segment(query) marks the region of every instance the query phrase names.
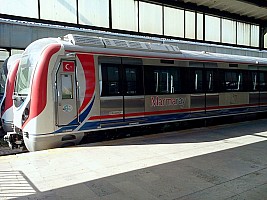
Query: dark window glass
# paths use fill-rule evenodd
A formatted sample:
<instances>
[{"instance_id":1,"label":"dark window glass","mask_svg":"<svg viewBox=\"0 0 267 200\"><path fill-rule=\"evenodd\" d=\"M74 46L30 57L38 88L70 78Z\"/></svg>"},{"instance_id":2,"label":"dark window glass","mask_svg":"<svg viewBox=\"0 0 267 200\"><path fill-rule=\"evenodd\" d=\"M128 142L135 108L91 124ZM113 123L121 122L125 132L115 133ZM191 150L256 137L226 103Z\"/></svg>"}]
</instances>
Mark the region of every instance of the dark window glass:
<instances>
[{"instance_id":1,"label":"dark window glass","mask_svg":"<svg viewBox=\"0 0 267 200\"><path fill-rule=\"evenodd\" d=\"M255 71L251 71L250 74L250 80L249 91L255 91L259 90L259 80L258 73Z\"/></svg>"},{"instance_id":2,"label":"dark window glass","mask_svg":"<svg viewBox=\"0 0 267 200\"><path fill-rule=\"evenodd\" d=\"M259 83L260 91L267 91L267 72L260 72L259 75Z\"/></svg>"},{"instance_id":3,"label":"dark window glass","mask_svg":"<svg viewBox=\"0 0 267 200\"><path fill-rule=\"evenodd\" d=\"M117 64L103 64L101 65L102 75L102 85L100 82L100 88L102 88L101 96L115 96L124 95L128 96L133 95L140 95L144 94L143 89L143 77L142 66L134 66L128 65L124 66Z\"/></svg>"},{"instance_id":4,"label":"dark window glass","mask_svg":"<svg viewBox=\"0 0 267 200\"><path fill-rule=\"evenodd\" d=\"M251 91L255 91L257 90L257 72L251 72L247 70L243 70L239 73L241 73L243 78L242 87L242 91L246 91L247 92ZM254 76L255 74L255 78ZM254 82L255 80L256 82Z\"/></svg>"},{"instance_id":5,"label":"dark window glass","mask_svg":"<svg viewBox=\"0 0 267 200\"><path fill-rule=\"evenodd\" d=\"M124 87L124 95L142 95L143 93L143 79L142 70L142 66L126 66L124 69L125 76L124 78L125 82Z\"/></svg>"},{"instance_id":6,"label":"dark window glass","mask_svg":"<svg viewBox=\"0 0 267 200\"><path fill-rule=\"evenodd\" d=\"M216 87L215 76L215 71L210 69L206 70L206 92L214 92Z\"/></svg>"},{"instance_id":7,"label":"dark window glass","mask_svg":"<svg viewBox=\"0 0 267 200\"><path fill-rule=\"evenodd\" d=\"M114 96L121 95L121 87L120 80L119 67L118 65L102 64L102 92L101 96Z\"/></svg>"},{"instance_id":8,"label":"dark window glass","mask_svg":"<svg viewBox=\"0 0 267 200\"><path fill-rule=\"evenodd\" d=\"M194 72L194 87L193 91L196 92L203 92L203 70L199 69L195 69Z\"/></svg>"},{"instance_id":9,"label":"dark window glass","mask_svg":"<svg viewBox=\"0 0 267 200\"><path fill-rule=\"evenodd\" d=\"M181 92L181 88L180 69L178 68L169 68L157 66L151 67L146 65L145 70L146 68L145 77L145 82L146 94L172 94Z\"/></svg>"},{"instance_id":10,"label":"dark window glass","mask_svg":"<svg viewBox=\"0 0 267 200\"><path fill-rule=\"evenodd\" d=\"M242 91L243 89L243 74L241 72L235 71L226 71L224 75L225 75L224 80L225 90L228 91Z\"/></svg>"}]
</instances>

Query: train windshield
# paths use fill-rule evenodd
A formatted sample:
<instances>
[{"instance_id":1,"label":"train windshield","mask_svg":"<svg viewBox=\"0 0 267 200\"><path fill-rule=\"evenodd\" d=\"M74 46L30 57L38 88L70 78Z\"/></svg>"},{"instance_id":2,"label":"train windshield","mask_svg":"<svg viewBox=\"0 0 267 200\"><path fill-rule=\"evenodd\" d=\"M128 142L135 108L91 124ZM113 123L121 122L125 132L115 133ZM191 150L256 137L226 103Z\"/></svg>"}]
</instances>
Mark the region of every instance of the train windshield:
<instances>
[{"instance_id":1,"label":"train windshield","mask_svg":"<svg viewBox=\"0 0 267 200\"><path fill-rule=\"evenodd\" d=\"M34 42L27 47L21 59L18 71L18 74L15 89L15 95L23 96L27 96L29 93L32 77L34 70L37 65L42 53L44 49L48 44L55 43L55 41L51 39L42 39Z\"/></svg>"},{"instance_id":2,"label":"train windshield","mask_svg":"<svg viewBox=\"0 0 267 200\"><path fill-rule=\"evenodd\" d=\"M0 94L3 95L5 90L5 86L7 75L7 73L4 66L5 63L4 63L2 68L0 70Z\"/></svg>"},{"instance_id":3,"label":"train windshield","mask_svg":"<svg viewBox=\"0 0 267 200\"><path fill-rule=\"evenodd\" d=\"M21 60L19 68L18 78L17 80L15 92L19 95L27 95L28 93L30 82L30 81L34 66L31 65L31 63L29 63L29 57L28 55L24 55Z\"/></svg>"}]
</instances>

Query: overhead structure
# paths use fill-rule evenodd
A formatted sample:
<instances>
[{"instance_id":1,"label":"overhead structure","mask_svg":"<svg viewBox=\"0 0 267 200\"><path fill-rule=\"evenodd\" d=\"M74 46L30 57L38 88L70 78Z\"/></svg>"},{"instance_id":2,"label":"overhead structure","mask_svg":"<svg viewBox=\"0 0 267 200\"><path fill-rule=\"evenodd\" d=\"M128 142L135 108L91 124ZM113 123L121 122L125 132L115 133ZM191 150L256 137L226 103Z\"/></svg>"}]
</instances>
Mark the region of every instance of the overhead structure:
<instances>
[{"instance_id":1,"label":"overhead structure","mask_svg":"<svg viewBox=\"0 0 267 200\"><path fill-rule=\"evenodd\" d=\"M201 9L210 10L210 12L214 12L216 10L220 12L222 13L220 14L227 13L233 15L237 15L237 16L249 18L257 20L264 22L267 21L267 1L265 0L165 0L164 3L168 3L170 2L174 5L180 5L185 4L187 8L192 7L198 7L198 9Z\"/></svg>"},{"instance_id":2,"label":"overhead structure","mask_svg":"<svg viewBox=\"0 0 267 200\"><path fill-rule=\"evenodd\" d=\"M0 48L5 49L9 52L13 49L23 49L34 40L46 37L56 37L68 34L87 34L99 37L99 34L107 34L111 37L116 37L117 33L131 36L144 36L150 38L163 38L180 43L181 49L211 51L207 45L213 45L212 51L217 52L213 47L217 45L222 46L227 52L227 46L236 47L245 51L246 48L253 49L258 51L267 49L267 23L267 1L263 0L151 0L105 0L101 1L97 0L70 0L60 1L30 0L26 1L15 0L11 1L1 1L0 14ZM112 32L115 36L110 36ZM101 31L96 33L93 31ZM183 43L185 40L187 44Z\"/></svg>"}]
</instances>

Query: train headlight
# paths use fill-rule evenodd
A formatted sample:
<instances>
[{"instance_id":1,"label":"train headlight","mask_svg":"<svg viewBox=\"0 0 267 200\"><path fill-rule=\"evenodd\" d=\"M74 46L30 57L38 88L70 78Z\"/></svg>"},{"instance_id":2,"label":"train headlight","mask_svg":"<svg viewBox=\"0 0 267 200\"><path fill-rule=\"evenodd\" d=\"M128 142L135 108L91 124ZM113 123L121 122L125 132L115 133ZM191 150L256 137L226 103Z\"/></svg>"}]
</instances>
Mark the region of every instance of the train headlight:
<instances>
[{"instance_id":1,"label":"train headlight","mask_svg":"<svg viewBox=\"0 0 267 200\"><path fill-rule=\"evenodd\" d=\"M22 123L23 125L28 118L29 116L29 109L27 108L26 107L22 115Z\"/></svg>"}]
</instances>

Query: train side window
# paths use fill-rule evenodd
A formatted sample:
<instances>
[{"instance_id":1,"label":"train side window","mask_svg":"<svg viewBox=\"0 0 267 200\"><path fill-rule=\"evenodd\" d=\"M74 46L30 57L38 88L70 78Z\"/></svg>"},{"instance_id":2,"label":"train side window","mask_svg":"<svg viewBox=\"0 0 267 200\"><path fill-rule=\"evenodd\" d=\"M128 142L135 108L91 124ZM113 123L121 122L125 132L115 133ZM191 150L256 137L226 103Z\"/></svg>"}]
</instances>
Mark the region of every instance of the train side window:
<instances>
[{"instance_id":1,"label":"train side window","mask_svg":"<svg viewBox=\"0 0 267 200\"><path fill-rule=\"evenodd\" d=\"M119 67L118 65L106 64L102 64L101 68L102 74L102 92L101 96L112 96L121 95L121 91L120 76L120 72Z\"/></svg>"},{"instance_id":2,"label":"train side window","mask_svg":"<svg viewBox=\"0 0 267 200\"><path fill-rule=\"evenodd\" d=\"M61 81L62 95L62 99L73 99L73 76L69 74L61 74Z\"/></svg>"},{"instance_id":3,"label":"train side window","mask_svg":"<svg viewBox=\"0 0 267 200\"><path fill-rule=\"evenodd\" d=\"M259 81L260 91L267 91L267 72L260 72L259 75Z\"/></svg>"},{"instance_id":4,"label":"train side window","mask_svg":"<svg viewBox=\"0 0 267 200\"><path fill-rule=\"evenodd\" d=\"M226 71L225 74L224 80L225 90L228 91L242 91L243 89L243 74L241 72L235 71Z\"/></svg>"},{"instance_id":5,"label":"train side window","mask_svg":"<svg viewBox=\"0 0 267 200\"><path fill-rule=\"evenodd\" d=\"M140 66L126 66L124 69L124 82L125 80L124 89L124 95L142 95L143 93L143 82L142 67Z\"/></svg>"},{"instance_id":6,"label":"train side window","mask_svg":"<svg viewBox=\"0 0 267 200\"><path fill-rule=\"evenodd\" d=\"M180 69L178 68L169 68L156 66L152 67L148 67L144 68L146 69L145 74L145 82L146 94L152 94L150 95L159 94L172 94L181 92L181 88Z\"/></svg>"}]
</instances>

